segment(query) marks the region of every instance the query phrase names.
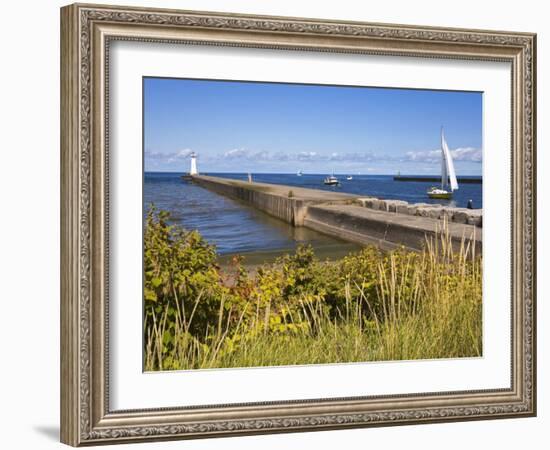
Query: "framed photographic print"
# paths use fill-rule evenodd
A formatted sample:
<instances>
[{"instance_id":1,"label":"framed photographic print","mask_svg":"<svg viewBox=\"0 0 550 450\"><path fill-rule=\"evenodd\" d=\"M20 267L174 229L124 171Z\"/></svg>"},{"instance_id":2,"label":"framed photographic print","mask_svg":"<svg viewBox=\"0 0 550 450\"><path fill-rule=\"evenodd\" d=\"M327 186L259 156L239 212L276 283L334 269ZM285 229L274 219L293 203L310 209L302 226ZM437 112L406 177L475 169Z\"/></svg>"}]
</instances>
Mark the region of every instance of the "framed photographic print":
<instances>
[{"instance_id":1,"label":"framed photographic print","mask_svg":"<svg viewBox=\"0 0 550 450\"><path fill-rule=\"evenodd\" d=\"M61 440L71 445L99 444L528 416L536 414L535 257L536 35L528 33L457 29L75 4L61 9L62 315Z\"/></svg>"}]
</instances>

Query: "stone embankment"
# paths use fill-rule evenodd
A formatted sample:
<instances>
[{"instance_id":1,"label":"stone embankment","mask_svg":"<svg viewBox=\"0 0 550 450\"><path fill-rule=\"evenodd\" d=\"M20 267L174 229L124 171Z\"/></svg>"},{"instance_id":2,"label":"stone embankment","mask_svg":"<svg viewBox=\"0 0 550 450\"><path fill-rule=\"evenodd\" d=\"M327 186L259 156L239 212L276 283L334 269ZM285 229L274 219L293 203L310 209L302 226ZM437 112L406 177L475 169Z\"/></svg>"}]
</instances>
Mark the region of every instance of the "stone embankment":
<instances>
[{"instance_id":1,"label":"stone embankment","mask_svg":"<svg viewBox=\"0 0 550 450\"><path fill-rule=\"evenodd\" d=\"M482 221L483 209L474 209L451 207L444 206L440 204L417 203L411 204L405 201L397 200L384 200L372 197L364 197L362 198L357 198L356 202L370 209L396 213L401 214L439 219L446 219L452 222L473 225L480 227L482 226Z\"/></svg>"}]
</instances>

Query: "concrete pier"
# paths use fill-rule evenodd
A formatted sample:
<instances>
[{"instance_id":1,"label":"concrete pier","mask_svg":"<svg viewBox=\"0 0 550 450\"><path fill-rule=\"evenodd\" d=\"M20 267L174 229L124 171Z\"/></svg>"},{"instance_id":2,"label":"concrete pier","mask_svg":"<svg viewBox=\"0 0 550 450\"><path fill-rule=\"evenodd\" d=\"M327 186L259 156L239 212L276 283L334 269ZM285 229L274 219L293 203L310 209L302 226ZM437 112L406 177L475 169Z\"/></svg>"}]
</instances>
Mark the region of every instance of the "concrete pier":
<instances>
[{"instance_id":1,"label":"concrete pier","mask_svg":"<svg viewBox=\"0 0 550 450\"><path fill-rule=\"evenodd\" d=\"M190 178L194 183L212 191L245 203L297 227L304 226L341 239L362 244L373 244L385 249L391 249L402 245L410 249L419 250L427 238L442 228L444 217L454 246L458 247L463 238L475 240L479 252L481 252L482 230L482 210L466 210L462 208L447 208L440 205L426 204L410 204L406 202L394 200L385 200L342 193L280 185L242 181L218 177L197 175Z\"/></svg>"},{"instance_id":2,"label":"concrete pier","mask_svg":"<svg viewBox=\"0 0 550 450\"><path fill-rule=\"evenodd\" d=\"M309 207L304 223L305 226L320 232L365 245L372 244L384 249L391 249L402 246L412 250L419 250L427 237L434 235L437 229L441 230L443 225L442 220L432 218L379 211L355 205L319 205ZM470 225L447 222L446 226L455 247L459 247L463 238L475 240L479 250L481 253L481 228Z\"/></svg>"},{"instance_id":3,"label":"concrete pier","mask_svg":"<svg viewBox=\"0 0 550 450\"><path fill-rule=\"evenodd\" d=\"M334 193L325 191L264 183L249 182L210 176L192 176L193 182L212 191L246 203L257 208L294 226L303 226L308 206L325 203L353 203L357 196L341 193Z\"/></svg>"}]
</instances>

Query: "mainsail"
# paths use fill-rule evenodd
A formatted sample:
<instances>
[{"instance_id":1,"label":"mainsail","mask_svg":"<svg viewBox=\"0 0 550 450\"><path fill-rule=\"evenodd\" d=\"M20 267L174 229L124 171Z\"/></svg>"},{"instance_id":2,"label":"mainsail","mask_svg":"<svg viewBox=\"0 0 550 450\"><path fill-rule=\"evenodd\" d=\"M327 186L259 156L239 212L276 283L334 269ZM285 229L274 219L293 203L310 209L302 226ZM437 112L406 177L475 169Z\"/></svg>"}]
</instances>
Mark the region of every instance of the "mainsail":
<instances>
[{"instance_id":1,"label":"mainsail","mask_svg":"<svg viewBox=\"0 0 550 450\"><path fill-rule=\"evenodd\" d=\"M448 185L449 180L450 182L450 187L452 191L456 190L458 189L458 185L452 157L444 136L443 129L441 131L441 139L442 161L442 188L446 188Z\"/></svg>"}]
</instances>

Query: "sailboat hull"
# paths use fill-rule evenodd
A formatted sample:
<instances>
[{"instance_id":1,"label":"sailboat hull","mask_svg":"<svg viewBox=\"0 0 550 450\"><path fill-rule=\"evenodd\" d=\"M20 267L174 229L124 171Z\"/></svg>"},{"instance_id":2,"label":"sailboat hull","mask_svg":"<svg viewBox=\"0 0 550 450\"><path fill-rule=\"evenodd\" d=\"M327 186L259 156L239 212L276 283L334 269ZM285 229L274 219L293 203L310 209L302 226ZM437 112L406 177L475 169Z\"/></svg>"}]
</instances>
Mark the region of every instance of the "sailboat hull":
<instances>
[{"instance_id":1,"label":"sailboat hull","mask_svg":"<svg viewBox=\"0 0 550 450\"><path fill-rule=\"evenodd\" d=\"M452 194L451 192L443 193L432 193L428 192L428 196L429 198L438 199L450 199L452 198Z\"/></svg>"}]
</instances>

